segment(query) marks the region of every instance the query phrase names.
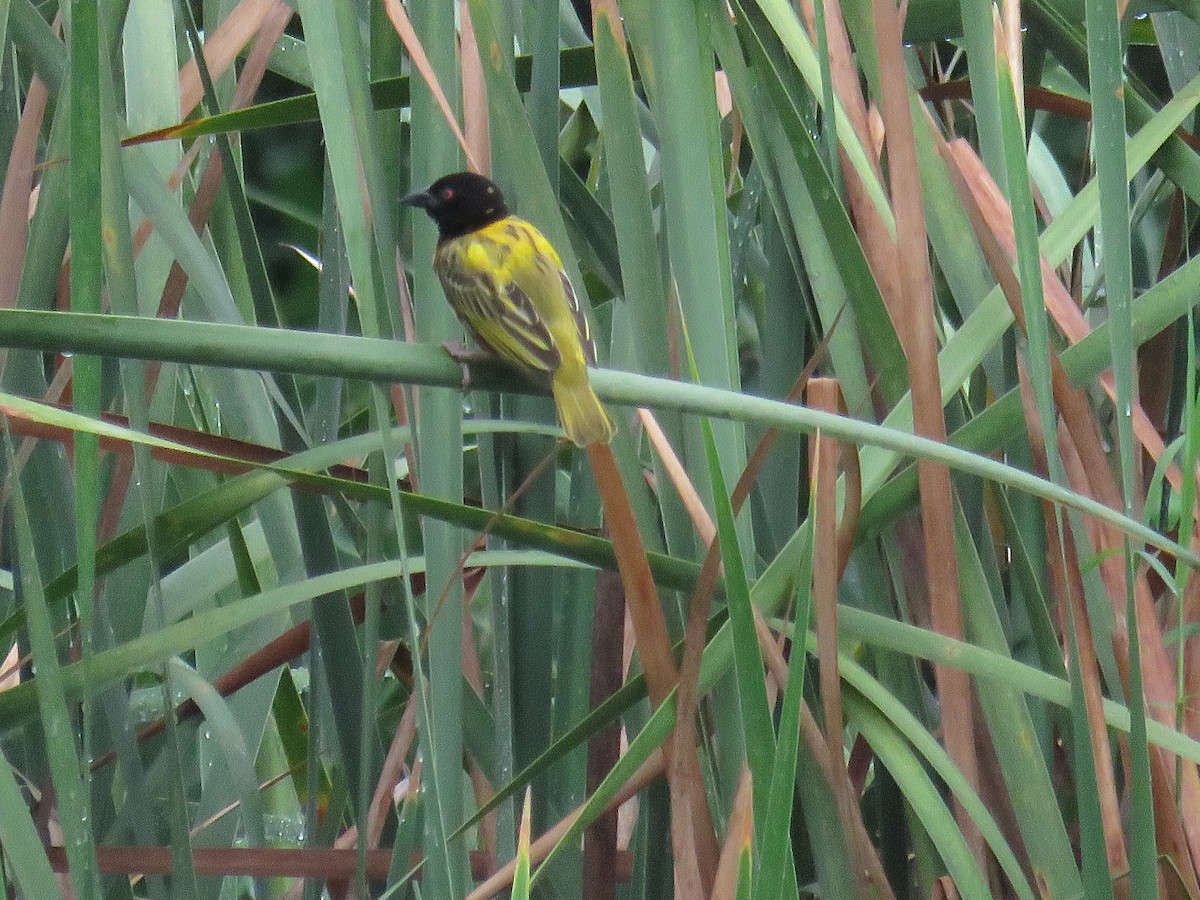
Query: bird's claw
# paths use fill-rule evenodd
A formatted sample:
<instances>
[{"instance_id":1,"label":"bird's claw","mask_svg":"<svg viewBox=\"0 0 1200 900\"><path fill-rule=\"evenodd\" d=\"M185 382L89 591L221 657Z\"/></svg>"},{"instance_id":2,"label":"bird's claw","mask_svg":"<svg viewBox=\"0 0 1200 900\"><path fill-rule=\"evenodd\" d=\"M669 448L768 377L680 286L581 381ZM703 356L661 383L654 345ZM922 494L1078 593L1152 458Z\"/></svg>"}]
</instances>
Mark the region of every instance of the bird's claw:
<instances>
[{"instance_id":1,"label":"bird's claw","mask_svg":"<svg viewBox=\"0 0 1200 900\"><path fill-rule=\"evenodd\" d=\"M461 391L466 394L470 388L470 366L490 358L490 355L482 351L474 350L457 341L447 341L441 345L454 361L458 363L462 372Z\"/></svg>"}]
</instances>

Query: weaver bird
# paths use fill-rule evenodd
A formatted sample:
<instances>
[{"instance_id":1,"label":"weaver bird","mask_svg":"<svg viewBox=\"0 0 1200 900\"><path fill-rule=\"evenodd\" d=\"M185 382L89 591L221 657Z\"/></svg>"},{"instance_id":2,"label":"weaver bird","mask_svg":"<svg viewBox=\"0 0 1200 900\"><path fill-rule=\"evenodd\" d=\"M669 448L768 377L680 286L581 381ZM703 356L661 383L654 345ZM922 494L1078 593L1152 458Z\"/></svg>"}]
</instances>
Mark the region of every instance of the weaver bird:
<instances>
[{"instance_id":1,"label":"weaver bird","mask_svg":"<svg viewBox=\"0 0 1200 900\"><path fill-rule=\"evenodd\" d=\"M588 382L587 365L595 362L595 347L575 292L554 247L532 224L511 214L500 190L491 180L469 171L443 176L427 189L402 198L401 203L424 209L437 225L440 234L432 263L451 306L469 334L484 349L529 372L549 377L560 423L567 437L578 446L610 442L615 432L614 424Z\"/></svg>"}]
</instances>

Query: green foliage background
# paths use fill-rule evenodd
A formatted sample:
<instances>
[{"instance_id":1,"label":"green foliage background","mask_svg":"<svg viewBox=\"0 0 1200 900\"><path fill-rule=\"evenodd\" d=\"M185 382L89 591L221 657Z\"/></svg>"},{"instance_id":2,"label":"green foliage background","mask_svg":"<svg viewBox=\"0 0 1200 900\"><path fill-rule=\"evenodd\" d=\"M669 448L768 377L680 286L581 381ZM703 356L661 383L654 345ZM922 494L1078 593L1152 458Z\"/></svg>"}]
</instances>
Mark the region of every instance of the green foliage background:
<instances>
[{"instance_id":1,"label":"green foliage background","mask_svg":"<svg viewBox=\"0 0 1200 900\"><path fill-rule=\"evenodd\" d=\"M715 897L1200 897L1200 721L1196 709L1196 376L1194 211L1200 188L1194 109L1200 99L1200 7L1035 0L1014 12L980 0L912 0L896 41L886 0L791 5L780 0L559 3L546 0L363 2L0 0L0 336L5 436L0 585L0 754L0 873L15 897L468 896L482 877L518 856L518 800L529 788L533 837L572 824L549 858L535 840L513 896L654 898L702 888ZM695 687L697 751L711 818L683 808L659 770L641 778L674 726L674 700L652 710L636 653L621 689L604 703L588 693L592 671L622 669L622 639L594 641L596 597L621 589L600 501L587 456L560 445L545 392L498 365L473 366L469 394L440 343L462 337L429 266L435 232L396 199L469 162L490 168L514 207L557 245L602 337L594 384L621 424L614 450L674 640L681 642L710 540L724 558ZM618 864L585 878L605 803L629 784ZM809 362L838 384L845 415L783 401ZM628 747L602 784L588 784L588 739L616 720ZM809 469L817 434L844 447L835 502L821 501ZM741 512L730 496L770 430L777 430ZM468 155L412 54L418 46L468 140ZM913 392L921 415L945 416L947 442L913 435ZM649 410L685 474L671 468L635 408ZM845 558L829 553L832 515L847 525ZM951 468L953 493L929 488L929 465ZM950 670L968 673L972 693L951 696ZM914 349L914 333L936 336L937 360ZM314 852L339 844L338 880ZM722 861L693 858L707 829ZM898 125L895 97L909 104L913 137ZM963 633L944 634L948 591ZM948 538L940 547L921 538L934 521Z\"/></svg>"}]
</instances>

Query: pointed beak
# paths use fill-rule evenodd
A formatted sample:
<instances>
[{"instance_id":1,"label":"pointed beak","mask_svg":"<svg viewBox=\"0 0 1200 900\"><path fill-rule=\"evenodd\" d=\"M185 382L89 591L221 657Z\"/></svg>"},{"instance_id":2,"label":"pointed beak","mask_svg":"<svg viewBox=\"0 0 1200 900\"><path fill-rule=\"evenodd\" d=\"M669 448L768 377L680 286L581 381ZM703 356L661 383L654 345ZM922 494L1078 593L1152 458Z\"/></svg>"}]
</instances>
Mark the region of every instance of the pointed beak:
<instances>
[{"instance_id":1,"label":"pointed beak","mask_svg":"<svg viewBox=\"0 0 1200 900\"><path fill-rule=\"evenodd\" d=\"M427 191L420 191L409 194L400 200L400 204L412 206L427 210L433 207L436 202L434 196Z\"/></svg>"}]
</instances>

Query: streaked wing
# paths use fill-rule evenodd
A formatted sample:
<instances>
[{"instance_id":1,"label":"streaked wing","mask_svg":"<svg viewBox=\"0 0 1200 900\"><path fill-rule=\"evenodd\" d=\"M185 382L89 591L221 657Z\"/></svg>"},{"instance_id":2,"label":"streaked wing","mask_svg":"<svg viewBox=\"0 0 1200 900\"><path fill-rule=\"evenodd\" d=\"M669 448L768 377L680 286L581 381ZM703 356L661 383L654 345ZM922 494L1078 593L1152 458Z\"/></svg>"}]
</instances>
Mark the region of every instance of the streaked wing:
<instances>
[{"instance_id":1,"label":"streaked wing","mask_svg":"<svg viewBox=\"0 0 1200 900\"><path fill-rule=\"evenodd\" d=\"M466 267L458 253L440 253L438 272L448 299L462 323L482 347L520 366L552 372L561 364L561 356L549 330L538 314L528 295L516 283L510 283L502 293L493 276Z\"/></svg>"},{"instance_id":2,"label":"streaked wing","mask_svg":"<svg viewBox=\"0 0 1200 900\"><path fill-rule=\"evenodd\" d=\"M589 364L596 364L596 350L594 342L590 334L590 329L587 318L582 311L575 291L566 273L560 269L558 273L580 337L586 359Z\"/></svg>"}]
</instances>

